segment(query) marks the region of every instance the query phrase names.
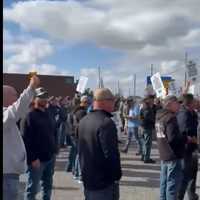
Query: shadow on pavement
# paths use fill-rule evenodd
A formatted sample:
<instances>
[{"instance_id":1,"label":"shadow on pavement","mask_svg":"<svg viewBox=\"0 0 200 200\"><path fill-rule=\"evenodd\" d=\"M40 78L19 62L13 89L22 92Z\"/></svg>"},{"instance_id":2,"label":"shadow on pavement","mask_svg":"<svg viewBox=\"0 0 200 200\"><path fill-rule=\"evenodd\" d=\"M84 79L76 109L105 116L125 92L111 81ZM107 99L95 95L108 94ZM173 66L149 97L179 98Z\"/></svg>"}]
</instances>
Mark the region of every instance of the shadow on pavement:
<instances>
[{"instance_id":1,"label":"shadow on pavement","mask_svg":"<svg viewBox=\"0 0 200 200\"><path fill-rule=\"evenodd\" d=\"M142 160L138 157L139 158L135 157L122 157L121 155L121 161L140 161Z\"/></svg>"},{"instance_id":2,"label":"shadow on pavement","mask_svg":"<svg viewBox=\"0 0 200 200\"><path fill-rule=\"evenodd\" d=\"M80 190L80 188L72 187L59 187L53 186L53 189L56 190L68 190L75 191Z\"/></svg>"},{"instance_id":3,"label":"shadow on pavement","mask_svg":"<svg viewBox=\"0 0 200 200\"><path fill-rule=\"evenodd\" d=\"M148 180L143 182L144 181L120 181L120 185L125 186L131 186L142 187L155 188L159 188L160 183L159 179L157 179L149 178Z\"/></svg>"},{"instance_id":4,"label":"shadow on pavement","mask_svg":"<svg viewBox=\"0 0 200 200\"><path fill-rule=\"evenodd\" d=\"M148 178L159 179L160 177L160 172L140 172L136 171L122 170L123 177L131 177Z\"/></svg>"},{"instance_id":5,"label":"shadow on pavement","mask_svg":"<svg viewBox=\"0 0 200 200\"><path fill-rule=\"evenodd\" d=\"M146 165L142 164L144 165L140 164L142 165L138 164L137 165L131 164L121 164L121 167L125 169L134 169L149 170L156 170L160 171L160 166L156 165Z\"/></svg>"},{"instance_id":6,"label":"shadow on pavement","mask_svg":"<svg viewBox=\"0 0 200 200\"><path fill-rule=\"evenodd\" d=\"M144 172L132 171L124 170L122 171L123 177L132 177L144 179L144 180L145 181L129 180L120 181L120 185L126 186L130 186L145 187L155 188L159 188L160 182L160 173L158 172Z\"/></svg>"}]
</instances>

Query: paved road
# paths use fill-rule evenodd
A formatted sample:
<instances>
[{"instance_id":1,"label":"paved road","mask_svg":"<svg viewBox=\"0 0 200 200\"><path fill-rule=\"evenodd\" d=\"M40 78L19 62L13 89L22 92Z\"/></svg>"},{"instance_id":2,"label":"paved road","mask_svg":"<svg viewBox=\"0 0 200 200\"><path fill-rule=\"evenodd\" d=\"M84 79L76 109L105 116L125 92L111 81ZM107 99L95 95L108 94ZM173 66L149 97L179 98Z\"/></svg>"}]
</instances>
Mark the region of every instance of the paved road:
<instances>
[{"instance_id":1,"label":"paved road","mask_svg":"<svg viewBox=\"0 0 200 200\"><path fill-rule=\"evenodd\" d=\"M126 154L121 154L121 162L123 170L123 176L120 183L120 194L121 200L159 200L159 179L160 167L159 163L158 152L154 141L152 153L152 158L156 160L156 164L145 164L140 161L140 157L135 155L136 154L134 141L130 148L130 151ZM84 199L83 194L83 189L82 184L77 183L72 177L71 173L64 172L65 165L68 157L68 153L67 149L61 149L61 151L57 158L56 169L55 167L54 183L54 187L52 197L53 200L80 200ZM197 188L197 192L200 196L200 172L198 173ZM21 181L25 181L25 177L23 177ZM37 198L40 199L40 194ZM187 197L184 199L187 200ZM200 163L199 168L200 170Z\"/></svg>"}]
</instances>

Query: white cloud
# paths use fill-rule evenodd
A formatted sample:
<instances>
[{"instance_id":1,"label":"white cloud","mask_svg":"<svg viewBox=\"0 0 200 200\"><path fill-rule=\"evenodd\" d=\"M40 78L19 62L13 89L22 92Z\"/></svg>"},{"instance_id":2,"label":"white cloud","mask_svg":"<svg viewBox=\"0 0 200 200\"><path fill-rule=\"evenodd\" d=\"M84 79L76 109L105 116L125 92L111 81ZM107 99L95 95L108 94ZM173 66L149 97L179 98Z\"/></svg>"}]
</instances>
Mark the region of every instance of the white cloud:
<instances>
[{"instance_id":1,"label":"white cloud","mask_svg":"<svg viewBox=\"0 0 200 200\"><path fill-rule=\"evenodd\" d=\"M5 53L16 53L8 59L7 62L10 63L26 64L35 63L43 58L48 56L52 54L54 50L53 51L53 47L48 40L39 38L31 38L31 40L17 41L8 42L4 44L4 49Z\"/></svg>"},{"instance_id":2,"label":"white cloud","mask_svg":"<svg viewBox=\"0 0 200 200\"><path fill-rule=\"evenodd\" d=\"M36 71L40 74L47 75L72 75L70 71L65 70L61 70L54 65L48 64L32 64L25 67L22 65L15 64L11 63L12 64L6 65L4 67L4 72L9 73L20 73L27 74L32 71Z\"/></svg>"},{"instance_id":3,"label":"white cloud","mask_svg":"<svg viewBox=\"0 0 200 200\"><path fill-rule=\"evenodd\" d=\"M196 6L200 6L200 2L196 0L193 0L188 3L184 1L187 7L182 8L177 1L170 3L159 3L159 1L152 1L152 5L143 1L136 5L136 1L109 1L109 3L98 1L94 2L89 0L87 4L74 1L48 1L40 0L36 1L21 2L14 4L12 8L8 8L4 9L4 19L7 21L12 21L19 24L27 30L37 30L48 33L52 37L76 42L89 40L101 46L129 50L141 49L148 45L156 46L162 44L167 44L168 40L174 37L179 37L187 35L189 30L199 18L192 12L196 11ZM103 5L107 6L107 9L99 7L99 5Z\"/></svg>"},{"instance_id":4,"label":"white cloud","mask_svg":"<svg viewBox=\"0 0 200 200\"><path fill-rule=\"evenodd\" d=\"M34 70L38 72L40 74L49 74L71 75L71 72L66 70L62 70L57 67L57 66L50 64L46 64L42 62L43 59L47 57L52 55L54 52L54 47L49 40L41 38L35 38L28 36L27 37L23 35L16 35L14 36L10 31L5 29L4 32L4 40L3 49L4 53L3 68L3 72L12 73L29 73L29 72Z\"/></svg>"},{"instance_id":5,"label":"white cloud","mask_svg":"<svg viewBox=\"0 0 200 200\"><path fill-rule=\"evenodd\" d=\"M173 61L163 61L161 64L160 69L161 73L167 74L165 73L169 74L169 72L171 72L177 69L177 67L181 66L180 65L180 62L176 60L171 60Z\"/></svg>"},{"instance_id":6,"label":"white cloud","mask_svg":"<svg viewBox=\"0 0 200 200\"><path fill-rule=\"evenodd\" d=\"M93 76L97 77L98 73L97 69L98 70L99 69L91 68L82 68L80 71L80 75L88 77L95 77Z\"/></svg>"},{"instance_id":7,"label":"white cloud","mask_svg":"<svg viewBox=\"0 0 200 200\"><path fill-rule=\"evenodd\" d=\"M142 0L138 3L138 0L89 0L84 2L80 2L71 0L67 1L54 1L39 0L35 1L29 1L19 2L15 4L10 8L4 8L4 21L14 22L27 31L39 31L48 34L50 39L58 39L75 44L82 42L91 42L100 48L118 49L124 56L113 63L113 66L108 69L102 69L105 85L116 89L117 81L120 80L120 85L127 93L132 86L132 74L137 73L137 94L143 94L146 76L150 74L150 64L154 63L154 71L160 71L160 73L166 75L170 72L175 72L171 75L182 83L184 78L184 55L186 50L200 47L199 43L200 39L200 15L195 13L199 13L200 0L182 0L166 1L154 0L150 1ZM5 51L14 53L16 54L5 61L10 63L10 69L16 69L16 65L30 63L35 64L44 57L51 55L53 50L49 41L36 41L32 40L33 44L27 43L18 43L5 46ZM98 73L98 69L84 67L79 74L90 77L89 85L93 88L97 87ZM49 72L53 73L58 69L54 66L49 66ZM5 31L5 40L12 40L12 37ZM39 69L46 71L48 67L43 68ZM44 46L40 52L39 46Z\"/></svg>"}]
</instances>

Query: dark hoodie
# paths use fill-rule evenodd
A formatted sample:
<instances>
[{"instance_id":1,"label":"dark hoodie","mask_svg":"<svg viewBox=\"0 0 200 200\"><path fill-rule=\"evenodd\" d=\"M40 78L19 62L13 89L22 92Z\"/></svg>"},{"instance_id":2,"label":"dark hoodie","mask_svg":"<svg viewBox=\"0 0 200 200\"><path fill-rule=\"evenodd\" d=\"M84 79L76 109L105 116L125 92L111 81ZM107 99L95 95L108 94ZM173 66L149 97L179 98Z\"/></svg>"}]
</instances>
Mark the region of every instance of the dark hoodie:
<instances>
[{"instance_id":1,"label":"dark hoodie","mask_svg":"<svg viewBox=\"0 0 200 200\"><path fill-rule=\"evenodd\" d=\"M197 139L197 134L198 120L198 116L196 112L194 111L190 111L184 106L182 106L179 111L177 115L177 118L180 129L180 132L184 135L192 137L196 137ZM191 143L192 144L187 144L186 151L186 153L190 154L198 148L197 144Z\"/></svg>"},{"instance_id":2,"label":"dark hoodie","mask_svg":"<svg viewBox=\"0 0 200 200\"><path fill-rule=\"evenodd\" d=\"M78 138L78 133L79 135L78 130L78 126L80 121L83 117L87 115L87 108L82 106L79 106L75 108L73 112L73 116L74 114L73 120L75 120L75 122L73 122L75 126L74 128L75 130L75 137Z\"/></svg>"},{"instance_id":3,"label":"dark hoodie","mask_svg":"<svg viewBox=\"0 0 200 200\"><path fill-rule=\"evenodd\" d=\"M185 150L185 146L187 139L187 137L181 134L179 130L178 122L177 121L176 114L169 111L165 109L161 109L163 110L159 110L156 116L156 132L158 147L160 155L160 159L164 161L168 161L183 158Z\"/></svg>"}]
</instances>

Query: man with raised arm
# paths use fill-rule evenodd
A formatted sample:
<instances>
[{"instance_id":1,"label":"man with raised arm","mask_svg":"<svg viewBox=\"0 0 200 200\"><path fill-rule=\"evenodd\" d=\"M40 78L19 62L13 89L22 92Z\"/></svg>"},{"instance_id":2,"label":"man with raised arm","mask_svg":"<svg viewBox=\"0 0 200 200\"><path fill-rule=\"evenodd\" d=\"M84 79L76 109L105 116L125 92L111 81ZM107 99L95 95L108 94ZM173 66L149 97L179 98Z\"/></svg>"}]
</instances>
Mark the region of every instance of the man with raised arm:
<instances>
[{"instance_id":1,"label":"man with raised arm","mask_svg":"<svg viewBox=\"0 0 200 200\"><path fill-rule=\"evenodd\" d=\"M12 86L4 85L3 88L3 200L19 200L19 175L25 172L26 168L26 153L24 144L19 130L17 126L17 121L25 116L29 110L29 106L33 98L35 93L35 89L39 86L40 82L39 78L37 76L33 76L30 80L29 86L23 92L18 99L16 90Z\"/></svg>"}]
</instances>

